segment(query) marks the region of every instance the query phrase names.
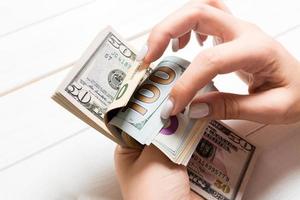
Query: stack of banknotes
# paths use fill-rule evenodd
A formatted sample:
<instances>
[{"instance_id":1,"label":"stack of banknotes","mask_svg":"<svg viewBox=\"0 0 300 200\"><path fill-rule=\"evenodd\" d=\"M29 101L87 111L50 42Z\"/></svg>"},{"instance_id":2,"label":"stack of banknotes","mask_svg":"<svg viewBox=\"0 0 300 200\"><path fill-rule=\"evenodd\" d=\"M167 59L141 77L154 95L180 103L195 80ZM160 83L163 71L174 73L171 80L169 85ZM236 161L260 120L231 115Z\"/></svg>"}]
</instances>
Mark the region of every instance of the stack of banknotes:
<instances>
[{"instance_id":1,"label":"stack of banknotes","mask_svg":"<svg viewBox=\"0 0 300 200\"><path fill-rule=\"evenodd\" d=\"M163 106L173 85L189 65L188 61L178 57L164 57L157 66L149 66L136 60L136 52L126 41L111 28L107 26L94 40L56 91L52 98L79 118L118 144L134 148L140 148L144 145L153 144L175 163L187 166L189 173L192 189L205 198L210 199L235 199L240 198L255 156L255 147L240 137L230 129L220 122L215 121L188 119L188 107L176 116L172 116L167 120L161 119L160 113ZM198 92L198 95L215 90L214 85L211 83Z\"/></svg>"}]
</instances>

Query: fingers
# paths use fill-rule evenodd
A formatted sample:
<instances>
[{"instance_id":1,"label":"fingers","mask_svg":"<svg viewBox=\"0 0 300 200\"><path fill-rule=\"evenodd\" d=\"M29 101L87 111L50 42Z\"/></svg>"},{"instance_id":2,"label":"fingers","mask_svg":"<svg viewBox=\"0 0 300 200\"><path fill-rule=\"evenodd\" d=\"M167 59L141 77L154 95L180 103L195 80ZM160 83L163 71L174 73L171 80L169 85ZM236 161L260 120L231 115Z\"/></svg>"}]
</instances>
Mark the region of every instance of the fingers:
<instances>
[{"instance_id":1,"label":"fingers","mask_svg":"<svg viewBox=\"0 0 300 200\"><path fill-rule=\"evenodd\" d=\"M200 118L209 117L215 119L239 119L241 116L241 109L243 109L241 106L242 96L237 95L233 94L224 93L216 92L212 92L210 93L202 96L198 98L194 99L190 106L189 114L190 118Z\"/></svg>"},{"instance_id":2,"label":"fingers","mask_svg":"<svg viewBox=\"0 0 300 200\"><path fill-rule=\"evenodd\" d=\"M228 7L224 4L222 0L204 0L204 4L205 3L209 5L222 10L226 12L231 14L231 12ZM195 3L198 3L199 1L200 0L195 0Z\"/></svg>"},{"instance_id":3,"label":"fingers","mask_svg":"<svg viewBox=\"0 0 300 200\"><path fill-rule=\"evenodd\" d=\"M191 32L189 32L187 33L182 36L181 37L172 39L172 48L173 52L177 52L179 50L183 48L187 45L189 41L191 36Z\"/></svg>"},{"instance_id":4,"label":"fingers","mask_svg":"<svg viewBox=\"0 0 300 200\"><path fill-rule=\"evenodd\" d=\"M197 41L201 47L202 46L203 46L204 41L208 38L207 37L206 35L196 33L196 35L195 33Z\"/></svg>"},{"instance_id":5,"label":"fingers","mask_svg":"<svg viewBox=\"0 0 300 200\"><path fill-rule=\"evenodd\" d=\"M189 41L191 36L191 32L189 32L187 33L182 36L181 37L172 39L172 50L173 52L177 52L179 50L183 48L187 45ZM197 42L198 42L200 46L203 46L204 41L208 38L207 37L206 35L196 33L195 35L196 35Z\"/></svg>"},{"instance_id":6,"label":"fingers","mask_svg":"<svg viewBox=\"0 0 300 200\"><path fill-rule=\"evenodd\" d=\"M228 7L224 4L222 0L204 0L204 4L205 3L209 5L224 11L228 13L229 14L231 14L231 12ZM196 33L196 38L200 46L203 46L204 41L206 41L207 37L207 35L203 35L203 34ZM198 1L195 1L195 3L198 3Z\"/></svg>"},{"instance_id":7,"label":"fingers","mask_svg":"<svg viewBox=\"0 0 300 200\"><path fill-rule=\"evenodd\" d=\"M206 117L216 119L241 119L259 122L262 123L278 123L287 122L288 117L287 114L291 104L292 98L290 94L282 88L278 89L271 90L257 94L247 95L241 95L225 93L215 92L209 93L198 98L193 100L190 107L189 116L192 118L201 118Z\"/></svg>"},{"instance_id":8,"label":"fingers","mask_svg":"<svg viewBox=\"0 0 300 200\"><path fill-rule=\"evenodd\" d=\"M167 165L173 164L159 149L152 145L146 146L143 149L129 148L118 145L115 150L115 155L114 155L117 168L118 171L123 170L123 171L127 169L137 162L144 163L154 162L162 164Z\"/></svg>"},{"instance_id":9,"label":"fingers","mask_svg":"<svg viewBox=\"0 0 300 200\"><path fill-rule=\"evenodd\" d=\"M127 147L137 149L142 150L144 146L142 145L133 138L130 135L123 131L121 134L121 137L124 142L127 146Z\"/></svg>"},{"instance_id":10,"label":"fingers","mask_svg":"<svg viewBox=\"0 0 300 200\"><path fill-rule=\"evenodd\" d=\"M151 168L154 167L158 170L163 171L169 174L170 174L170 171L177 171L178 174L178 170L186 174L186 168L182 165L177 165L175 164L160 150L158 148L151 144L151 145L145 147L143 151L138 159L138 161L140 164L139 168L143 168L144 169L151 166Z\"/></svg>"},{"instance_id":11,"label":"fingers","mask_svg":"<svg viewBox=\"0 0 300 200\"><path fill-rule=\"evenodd\" d=\"M205 35L214 35L220 37L226 41L230 40L238 34L239 30L239 25L238 27L239 20L235 19L231 15L213 7L203 4L198 4L195 6L185 7L169 16L161 23L154 27L148 39L148 50L147 54L144 59L144 62L149 63L153 62L161 56L168 45L171 39L178 38L188 33L192 30Z\"/></svg>"},{"instance_id":12,"label":"fingers","mask_svg":"<svg viewBox=\"0 0 300 200\"><path fill-rule=\"evenodd\" d=\"M143 162L147 163L150 162L155 162L160 163L167 164L171 162L158 148L153 145L148 145L150 146L145 146L145 147L139 159Z\"/></svg>"},{"instance_id":13,"label":"fingers","mask_svg":"<svg viewBox=\"0 0 300 200\"><path fill-rule=\"evenodd\" d=\"M178 80L172 89L170 93L170 100L165 105L166 108L162 109L162 118L168 118L169 114L174 115L184 109L194 97L199 90L206 85L218 74L228 73L237 70L243 66L243 61L247 58L247 53L241 50L244 45L237 42L227 42L229 43L224 43L214 47L214 48L207 49L198 54L189 66Z\"/></svg>"},{"instance_id":14,"label":"fingers","mask_svg":"<svg viewBox=\"0 0 300 200\"><path fill-rule=\"evenodd\" d=\"M115 159L116 166L119 166L119 168L124 169L131 165L137 160L140 155L142 151L142 150L134 148L131 148L123 147L119 145L117 145L115 149L114 157Z\"/></svg>"}]
</instances>

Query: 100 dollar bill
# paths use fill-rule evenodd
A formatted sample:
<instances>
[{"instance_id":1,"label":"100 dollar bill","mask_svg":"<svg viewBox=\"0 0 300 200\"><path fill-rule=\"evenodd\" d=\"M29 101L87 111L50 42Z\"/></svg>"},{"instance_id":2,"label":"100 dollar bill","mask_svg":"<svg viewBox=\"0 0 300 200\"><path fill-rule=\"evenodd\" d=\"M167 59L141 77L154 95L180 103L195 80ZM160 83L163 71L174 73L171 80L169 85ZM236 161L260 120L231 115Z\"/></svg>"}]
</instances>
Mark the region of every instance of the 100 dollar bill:
<instances>
[{"instance_id":1,"label":"100 dollar bill","mask_svg":"<svg viewBox=\"0 0 300 200\"><path fill-rule=\"evenodd\" d=\"M186 165L195 149L208 123L208 119L191 119L188 114L189 112L189 106L187 106L185 110L179 113L175 116L171 116L168 121L165 125L160 131L158 135L157 135L152 143L166 154L171 160L181 164ZM196 98L202 95L207 92L212 92L217 90L214 86L213 82L211 82L204 87L196 94Z\"/></svg>"},{"instance_id":2,"label":"100 dollar bill","mask_svg":"<svg viewBox=\"0 0 300 200\"><path fill-rule=\"evenodd\" d=\"M159 134L159 132L165 123L160 117L160 113L162 108L163 103L167 100L169 92L176 81L182 74L189 63L183 59L180 59L176 57L166 57L159 63L157 67L154 71L142 85L138 89L134 94L129 101L128 105L120 111L118 113L115 117L113 117L109 123L110 125L115 126L119 128L128 134L135 139L140 143L149 145L154 139L155 135Z\"/></svg>"}]
</instances>

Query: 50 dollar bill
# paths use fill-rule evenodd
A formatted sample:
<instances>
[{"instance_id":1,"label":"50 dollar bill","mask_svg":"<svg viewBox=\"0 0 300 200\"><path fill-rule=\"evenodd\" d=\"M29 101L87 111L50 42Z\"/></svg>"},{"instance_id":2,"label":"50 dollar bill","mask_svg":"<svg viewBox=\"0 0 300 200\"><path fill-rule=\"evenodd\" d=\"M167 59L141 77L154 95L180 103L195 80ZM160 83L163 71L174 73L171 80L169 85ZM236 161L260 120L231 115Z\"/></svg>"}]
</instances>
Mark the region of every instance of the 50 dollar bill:
<instances>
[{"instance_id":1,"label":"50 dollar bill","mask_svg":"<svg viewBox=\"0 0 300 200\"><path fill-rule=\"evenodd\" d=\"M101 31L78 61L74 65L74 67L57 90L52 98L57 102L90 125L117 143L122 144L122 140L118 136L111 133L104 121L104 117L108 110L108 108L114 101L121 85L126 78L129 72L133 71L134 72L138 66L135 61L136 57L136 53L122 37L115 32L110 26ZM126 104L127 102L122 103Z\"/></svg>"},{"instance_id":2,"label":"50 dollar bill","mask_svg":"<svg viewBox=\"0 0 300 200\"><path fill-rule=\"evenodd\" d=\"M200 195L209 200L236 200L241 199L245 187L254 164L257 152L256 147L236 134L222 123L218 121L211 121L205 131L191 159L188 164L188 172L192 189Z\"/></svg>"}]
</instances>

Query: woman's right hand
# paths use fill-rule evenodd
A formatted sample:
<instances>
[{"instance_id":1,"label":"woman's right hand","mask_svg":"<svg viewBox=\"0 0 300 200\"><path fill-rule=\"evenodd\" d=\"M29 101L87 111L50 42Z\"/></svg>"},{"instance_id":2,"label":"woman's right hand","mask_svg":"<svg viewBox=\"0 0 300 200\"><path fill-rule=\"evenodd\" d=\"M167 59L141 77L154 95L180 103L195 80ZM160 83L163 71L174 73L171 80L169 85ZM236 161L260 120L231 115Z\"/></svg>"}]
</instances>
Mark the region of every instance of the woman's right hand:
<instances>
[{"instance_id":1,"label":"woman's right hand","mask_svg":"<svg viewBox=\"0 0 300 200\"><path fill-rule=\"evenodd\" d=\"M189 42L190 34L193 31L200 36L207 35L216 36L222 40L222 44L204 50L197 54L190 65L176 83L171 92L169 99L165 105L162 114L163 119L178 113L192 101L190 112L190 117L195 118L200 118L204 117L218 119L245 119L258 122L267 123L290 123L300 120L300 66L299 61L295 58L280 44L262 31L257 26L239 19L224 11L227 9L222 3L216 0L199 0L197 1L192 1L180 9L169 16L164 20L153 28L148 39L148 50L144 58L144 62L149 63L154 61L160 57L163 53L171 39L179 41L177 49L181 49ZM198 90L211 81L216 75L228 73L236 71L240 73L248 83L249 87L249 95L243 95L233 94L218 92L209 93L194 99L193 99Z\"/></svg>"}]
</instances>

